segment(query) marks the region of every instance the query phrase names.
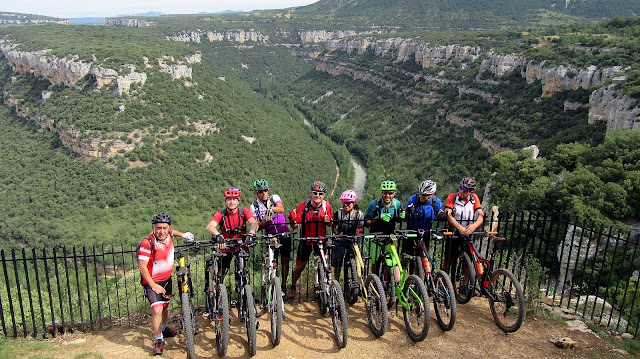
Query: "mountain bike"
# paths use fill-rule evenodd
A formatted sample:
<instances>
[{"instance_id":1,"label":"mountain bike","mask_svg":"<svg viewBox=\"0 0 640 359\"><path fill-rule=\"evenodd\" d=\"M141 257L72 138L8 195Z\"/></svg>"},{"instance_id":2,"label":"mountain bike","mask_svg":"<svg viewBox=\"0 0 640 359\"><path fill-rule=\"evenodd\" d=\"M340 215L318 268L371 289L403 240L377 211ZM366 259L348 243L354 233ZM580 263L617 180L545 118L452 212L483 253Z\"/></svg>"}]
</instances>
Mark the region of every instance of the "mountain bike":
<instances>
[{"instance_id":1,"label":"mountain bike","mask_svg":"<svg viewBox=\"0 0 640 359\"><path fill-rule=\"evenodd\" d=\"M375 233L371 239L375 243L384 247L384 251L380 254L375 263L375 271L382 280L389 309L396 303L396 315L397 313L397 303L402 307L405 324L410 338L415 342L421 341L425 339L428 333L430 325L430 319L429 300L428 293L423 281L416 274L410 274L402 268L401 262L396 249L398 239L395 234L383 235Z\"/></svg>"},{"instance_id":2,"label":"mountain bike","mask_svg":"<svg viewBox=\"0 0 640 359\"><path fill-rule=\"evenodd\" d=\"M296 240L305 241L310 245L317 245L318 251L313 250L314 256L314 277L315 283L314 287L321 315L325 315L328 311L332 317L332 321L336 342L339 348L346 347L348 335L348 319L343 295L338 281L332 278L332 273L329 266L325 248L331 248L331 245L327 243L325 238L311 237L303 237Z\"/></svg>"},{"instance_id":3,"label":"mountain bike","mask_svg":"<svg viewBox=\"0 0 640 359\"><path fill-rule=\"evenodd\" d=\"M274 251L282 246L279 241L282 235L267 234L259 237L262 241L263 247L263 263L261 272L262 276L261 288L262 294L262 302L261 306L269 313L271 326L271 341L273 346L277 346L280 343L282 331L282 324L284 313L284 307L283 296L280 279L277 275L277 262Z\"/></svg>"},{"instance_id":4,"label":"mountain bike","mask_svg":"<svg viewBox=\"0 0 640 359\"><path fill-rule=\"evenodd\" d=\"M257 341L256 334L259 324L256 315L256 308L253 294L251 290L248 267L248 260L250 255L249 248L255 246L257 242L250 244L246 243L246 237L249 235L243 235L244 239L234 239L232 243L227 243L225 248L232 249L237 249L237 252L233 252L235 267L235 272L234 274L236 283L235 290L237 294L237 301L232 301L232 307L234 303L238 311L238 318L245 323L248 339L249 352L250 356L254 356L257 351Z\"/></svg>"},{"instance_id":5,"label":"mountain bike","mask_svg":"<svg viewBox=\"0 0 640 359\"><path fill-rule=\"evenodd\" d=\"M193 292L191 275L190 270L190 264L185 257L185 253L191 250L191 245L174 251L178 258L178 264L176 267L176 275L181 308L180 314L181 332L184 334L187 348L187 357L191 359L196 359L195 348L195 336L198 332L198 327L195 314L195 309L192 302Z\"/></svg>"},{"instance_id":6,"label":"mountain bike","mask_svg":"<svg viewBox=\"0 0 640 359\"><path fill-rule=\"evenodd\" d=\"M228 293L220 272L219 263L219 258L227 255L216 248L218 247L214 237L211 241L198 241L201 245L210 246L211 250L211 257L206 259L205 264L205 279L204 288L206 311L205 315L214 326L216 337L216 348L218 356L223 357L227 352L229 341L229 328L230 324L229 313Z\"/></svg>"},{"instance_id":7,"label":"mountain bike","mask_svg":"<svg viewBox=\"0 0 640 359\"><path fill-rule=\"evenodd\" d=\"M348 251L345 257L343 277L344 276L345 296L350 304L354 304L361 295L365 300L365 304L370 328L375 336L379 337L385 334L388 328L388 316L386 299L382 282L376 274L372 273L366 273L369 263L370 258L368 255L362 256L359 248L358 241L361 237L364 240L374 237L367 235L358 235L354 236L344 235L331 235L325 237L335 240L339 240L348 241L352 246L352 251Z\"/></svg>"},{"instance_id":8,"label":"mountain bike","mask_svg":"<svg viewBox=\"0 0 640 359\"><path fill-rule=\"evenodd\" d=\"M418 275L424 282L430 297L432 298L434 309L438 323L442 330L447 331L451 330L455 324L457 309L454 289L450 277L445 271L439 270L434 271L435 263L429 256L426 244L424 240L425 232L431 239L438 240L444 239L442 235L438 235L436 231L427 230L407 230L395 231L406 240L413 240L416 246L417 255L403 253L403 258L407 259L407 265L410 271Z\"/></svg>"},{"instance_id":9,"label":"mountain bike","mask_svg":"<svg viewBox=\"0 0 640 359\"><path fill-rule=\"evenodd\" d=\"M457 263L453 263L452 273L454 280L457 300L462 304L467 303L475 293L488 298L493 318L498 327L505 332L509 333L517 331L523 323L525 312L525 307L523 291L520 283L512 272L504 268L494 269L494 256L499 245L507 240L503 237L498 237L496 232L475 232L466 237L456 236L451 232L444 232L444 234L454 239L462 240L463 249L458 256ZM474 235L489 235L489 240L493 240L494 244L488 259L481 256L471 240Z\"/></svg>"}]
</instances>

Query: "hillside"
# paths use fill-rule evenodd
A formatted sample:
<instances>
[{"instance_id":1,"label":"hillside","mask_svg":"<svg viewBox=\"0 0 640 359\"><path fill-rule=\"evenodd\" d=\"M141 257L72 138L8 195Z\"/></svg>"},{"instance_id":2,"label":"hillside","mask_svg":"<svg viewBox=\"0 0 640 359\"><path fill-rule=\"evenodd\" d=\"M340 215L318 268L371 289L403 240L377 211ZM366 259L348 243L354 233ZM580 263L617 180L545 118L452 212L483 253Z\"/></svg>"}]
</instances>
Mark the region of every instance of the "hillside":
<instances>
[{"instance_id":1,"label":"hillside","mask_svg":"<svg viewBox=\"0 0 640 359\"><path fill-rule=\"evenodd\" d=\"M308 197L307 184L316 178L335 185L338 192L353 185L348 150L366 163L368 175L366 202L376 197L378 182L389 177L399 182L399 198L406 200L425 177L438 180L441 195L454 189L461 176L474 175L483 187L491 177L491 155L537 144L543 157L552 155L559 144L576 142L595 148L604 142L607 130L638 128L639 50L640 25L635 17L551 27L507 30L438 32L421 30L409 24L399 33L402 17L390 19L387 27L373 26L359 16L381 4L371 1L330 3L322 1L304 8L243 14L161 16L153 26L142 28L81 26L13 26L0 29L0 87L6 107L2 112L2 193L7 194L0 208L8 216L0 228L0 236L22 244L42 244L54 237L59 244L88 243L114 237L113 228L118 228L118 241L133 242L147 230L149 213L166 210L179 219L175 227L202 234L211 213L222 206L221 192L230 185L240 186L248 197L253 179L266 176L289 207ZM416 13L408 2L391 2L378 14ZM338 20L320 17L320 6L329 6ZM461 10L478 19L462 2ZM304 125L305 118L315 125L317 130ZM618 175L622 189L626 177ZM343 8L354 5L351 15Z\"/></svg>"}]
</instances>

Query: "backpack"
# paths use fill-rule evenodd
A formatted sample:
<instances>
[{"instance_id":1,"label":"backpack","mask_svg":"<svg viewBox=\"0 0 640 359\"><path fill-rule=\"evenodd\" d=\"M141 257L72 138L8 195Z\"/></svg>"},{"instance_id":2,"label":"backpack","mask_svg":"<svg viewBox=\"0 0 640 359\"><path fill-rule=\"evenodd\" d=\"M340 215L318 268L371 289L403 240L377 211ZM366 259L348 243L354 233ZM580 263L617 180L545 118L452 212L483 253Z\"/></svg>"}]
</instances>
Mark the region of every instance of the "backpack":
<instances>
[{"instance_id":1,"label":"backpack","mask_svg":"<svg viewBox=\"0 0 640 359\"><path fill-rule=\"evenodd\" d=\"M431 201L431 205L433 212L433 219L436 219L438 214L437 203L437 199L434 194L434 196L430 199ZM416 202L417 202L419 198L419 194L417 193L415 194ZM414 206L415 208L415 204L414 202Z\"/></svg>"},{"instance_id":2,"label":"backpack","mask_svg":"<svg viewBox=\"0 0 640 359\"><path fill-rule=\"evenodd\" d=\"M380 215L382 211L382 209L386 208L382 202L382 199L383 198L379 197L376 202L376 215ZM399 207L398 205L399 201L394 198L393 197L391 204L395 210L396 214L398 213Z\"/></svg>"},{"instance_id":3,"label":"backpack","mask_svg":"<svg viewBox=\"0 0 640 359\"><path fill-rule=\"evenodd\" d=\"M144 238L144 239L139 242L136 248L136 253L138 253L143 240L146 239L150 242L151 246L151 249L152 255L155 250L155 238L153 241L150 234Z\"/></svg>"},{"instance_id":4,"label":"backpack","mask_svg":"<svg viewBox=\"0 0 640 359\"><path fill-rule=\"evenodd\" d=\"M228 216L227 212L227 208L226 207L221 211L222 215L220 223L220 226L223 232L225 232L235 234L240 234L245 230L246 220L244 214L244 209L242 208L238 208L240 219L239 223L237 227L232 229L227 227L225 227L225 220ZM229 222L230 224L230 219Z\"/></svg>"},{"instance_id":5,"label":"backpack","mask_svg":"<svg viewBox=\"0 0 640 359\"><path fill-rule=\"evenodd\" d=\"M349 235L355 235L356 229L357 231L358 224L364 223L364 215L362 211L355 211L353 218L345 213L344 209L341 208L336 211L336 218L334 218L335 222L340 223L340 227L338 229L342 232Z\"/></svg>"}]
</instances>

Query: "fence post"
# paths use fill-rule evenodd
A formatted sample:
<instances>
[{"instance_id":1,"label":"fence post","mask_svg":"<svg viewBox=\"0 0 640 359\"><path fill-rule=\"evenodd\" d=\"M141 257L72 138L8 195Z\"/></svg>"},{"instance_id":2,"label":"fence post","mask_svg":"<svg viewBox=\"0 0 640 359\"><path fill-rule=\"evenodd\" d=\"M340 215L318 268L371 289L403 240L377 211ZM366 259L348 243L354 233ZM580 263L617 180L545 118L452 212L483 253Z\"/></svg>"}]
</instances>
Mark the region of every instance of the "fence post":
<instances>
[{"instance_id":1,"label":"fence post","mask_svg":"<svg viewBox=\"0 0 640 359\"><path fill-rule=\"evenodd\" d=\"M55 324L55 317L53 300L51 287L50 282L49 271L47 259L46 254L46 248L43 247L43 259L45 267L45 275L47 283L47 288L51 315L52 331L52 337L57 336L57 327Z\"/></svg>"},{"instance_id":2,"label":"fence post","mask_svg":"<svg viewBox=\"0 0 640 359\"><path fill-rule=\"evenodd\" d=\"M11 248L12 257L12 261L13 265L16 284L16 289L18 294L18 298L19 304L22 323L23 329L23 335L26 339L27 334L26 329L27 329L24 309L21 290L20 280L18 270L18 266L15 254L15 248ZM17 337L17 332L13 334Z\"/></svg>"},{"instance_id":3,"label":"fence post","mask_svg":"<svg viewBox=\"0 0 640 359\"><path fill-rule=\"evenodd\" d=\"M71 327L75 328L75 322L72 305L72 292L70 286L69 273L67 259L68 259L67 255L66 246L63 246L63 251L65 274L67 291L69 310L69 315L71 322Z\"/></svg>"},{"instance_id":4,"label":"fence post","mask_svg":"<svg viewBox=\"0 0 640 359\"><path fill-rule=\"evenodd\" d=\"M34 339L37 335L36 330L36 323L35 319L36 315L34 310L33 301L31 290L29 272L27 264L26 255L26 251L24 247L22 249L22 258L25 275L26 282L29 300L30 311L31 315L33 332ZM26 336L26 330L25 332L25 338ZM26 322L25 327L26 329Z\"/></svg>"},{"instance_id":5,"label":"fence post","mask_svg":"<svg viewBox=\"0 0 640 359\"><path fill-rule=\"evenodd\" d=\"M5 257L4 250L3 248L1 251L0 249L0 257L2 261L2 265L4 273L5 279L5 288L7 292L11 315L13 316L13 306L11 298L10 289L10 285L7 274ZM2 312L2 327L5 338L7 335L7 331L4 314L4 311L1 306L1 300L0 301L0 309ZM0 298L1 299L1 295Z\"/></svg>"},{"instance_id":6,"label":"fence post","mask_svg":"<svg viewBox=\"0 0 640 359\"><path fill-rule=\"evenodd\" d=\"M83 260L85 271L85 278L87 294L87 299L89 314L89 322L91 330L92 331L94 330L93 315L92 311L91 298L89 275L88 265L87 258L86 246L83 245Z\"/></svg>"},{"instance_id":7,"label":"fence post","mask_svg":"<svg viewBox=\"0 0 640 359\"><path fill-rule=\"evenodd\" d=\"M36 284L38 296L40 307L41 321L43 329L43 338L46 338L46 324L44 315L44 311L42 295L42 291L40 285L40 279L37 260L36 249L32 247L32 253L36 278ZM35 327L34 330L35 333Z\"/></svg>"},{"instance_id":8,"label":"fence post","mask_svg":"<svg viewBox=\"0 0 640 359\"><path fill-rule=\"evenodd\" d=\"M53 250L53 256L55 272L56 284L57 288L61 320L62 326L63 334L66 329L66 322L64 314L63 306L62 289L60 284L60 280L59 275L57 251L58 247L54 246L52 252Z\"/></svg>"},{"instance_id":9,"label":"fence post","mask_svg":"<svg viewBox=\"0 0 640 359\"><path fill-rule=\"evenodd\" d=\"M78 304L80 319L79 318L80 323L80 327L83 332L85 329L83 313L82 299L81 286L79 276L79 271L78 267L77 258L76 246L74 246L73 249L73 258L75 274L76 279Z\"/></svg>"}]
</instances>

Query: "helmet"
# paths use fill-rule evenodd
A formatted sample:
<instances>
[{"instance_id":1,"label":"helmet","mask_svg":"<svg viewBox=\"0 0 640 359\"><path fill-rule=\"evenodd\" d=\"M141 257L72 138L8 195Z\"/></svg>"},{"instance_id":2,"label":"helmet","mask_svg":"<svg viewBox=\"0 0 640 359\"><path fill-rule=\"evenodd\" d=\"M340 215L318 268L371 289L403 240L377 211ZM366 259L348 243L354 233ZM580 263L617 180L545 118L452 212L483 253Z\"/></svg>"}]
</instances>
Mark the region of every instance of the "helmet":
<instances>
[{"instance_id":1,"label":"helmet","mask_svg":"<svg viewBox=\"0 0 640 359\"><path fill-rule=\"evenodd\" d=\"M354 202L357 200L357 196L354 190L347 190L343 192L340 197L340 201L344 203L345 202Z\"/></svg>"},{"instance_id":2,"label":"helmet","mask_svg":"<svg viewBox=\"0 0 640 359\"><path fill-rule=\"evenodd\" d=\"M314 181L312 185L311 186L311 191L325 192L326 194L327 190L327 186L324 182L320 181Z\"/></svg>"},{"instance_id":3,"label":"helmet","mask_svg":"<svg viewBox=\"0 0 640 359\"><path fill-rule=\"evenodd\" d=\"M268 181L265 179L259 179L253 182L253 186L254 190L258 191L259 190L266 190L269 188Z\"/></svg>"},{"instance_id":4,"label":"helmet","mask_svg":"<svg viewBox=\"0 0 640 359\"><path fill-rule=\"evenodd\" d=\"M170 215L166 213L162 212L155 214L152 218L152 224L161 223L168 223L170 226L172 222L172 219Z\"/></svg>"},{"instance_id":5,"label":"helmet","mask_svg":"<svg viewBox=\"0 0 640 359\"><path fill-rule=\"evenodd\" d=\"M437 183L431 180L427 180L422 182L421 182L420 186L419 184L418 192L423 195L429 195L434 194L437 189Z\"/></svg>"},{"instance_id":6,"label":"helmet","mask_svg":"<svg viewBox=\"0 0 640 359\"><path fill-rule=\"evenodd\" d=\"M236 198L240 199L241 197L241 192L238 188L234 187L230 187L227 191L224 192L224 198Z\"/></svg>"},{"instance_id":7,"label":"helmet","mask_svg":"<svg viewBox=\"0 0 640 359\"><path fill-rule=\"evenodd\" d=\"M466 177L461 180L460 185L465 188L471 190L475 189L477 184L477 181L469 177Z\"/></svg>"},{"instance_id":8,"label":"helmet","mask_svg":"<svg viewBox=\"0 0 640 359\"><path fill-rule=\"evenodd\" d=\"M386 180L381 183L381 190L386 191L395 191L397 187L396 186L395 182L388 180Z\"/></svg>"}]
</instances>

